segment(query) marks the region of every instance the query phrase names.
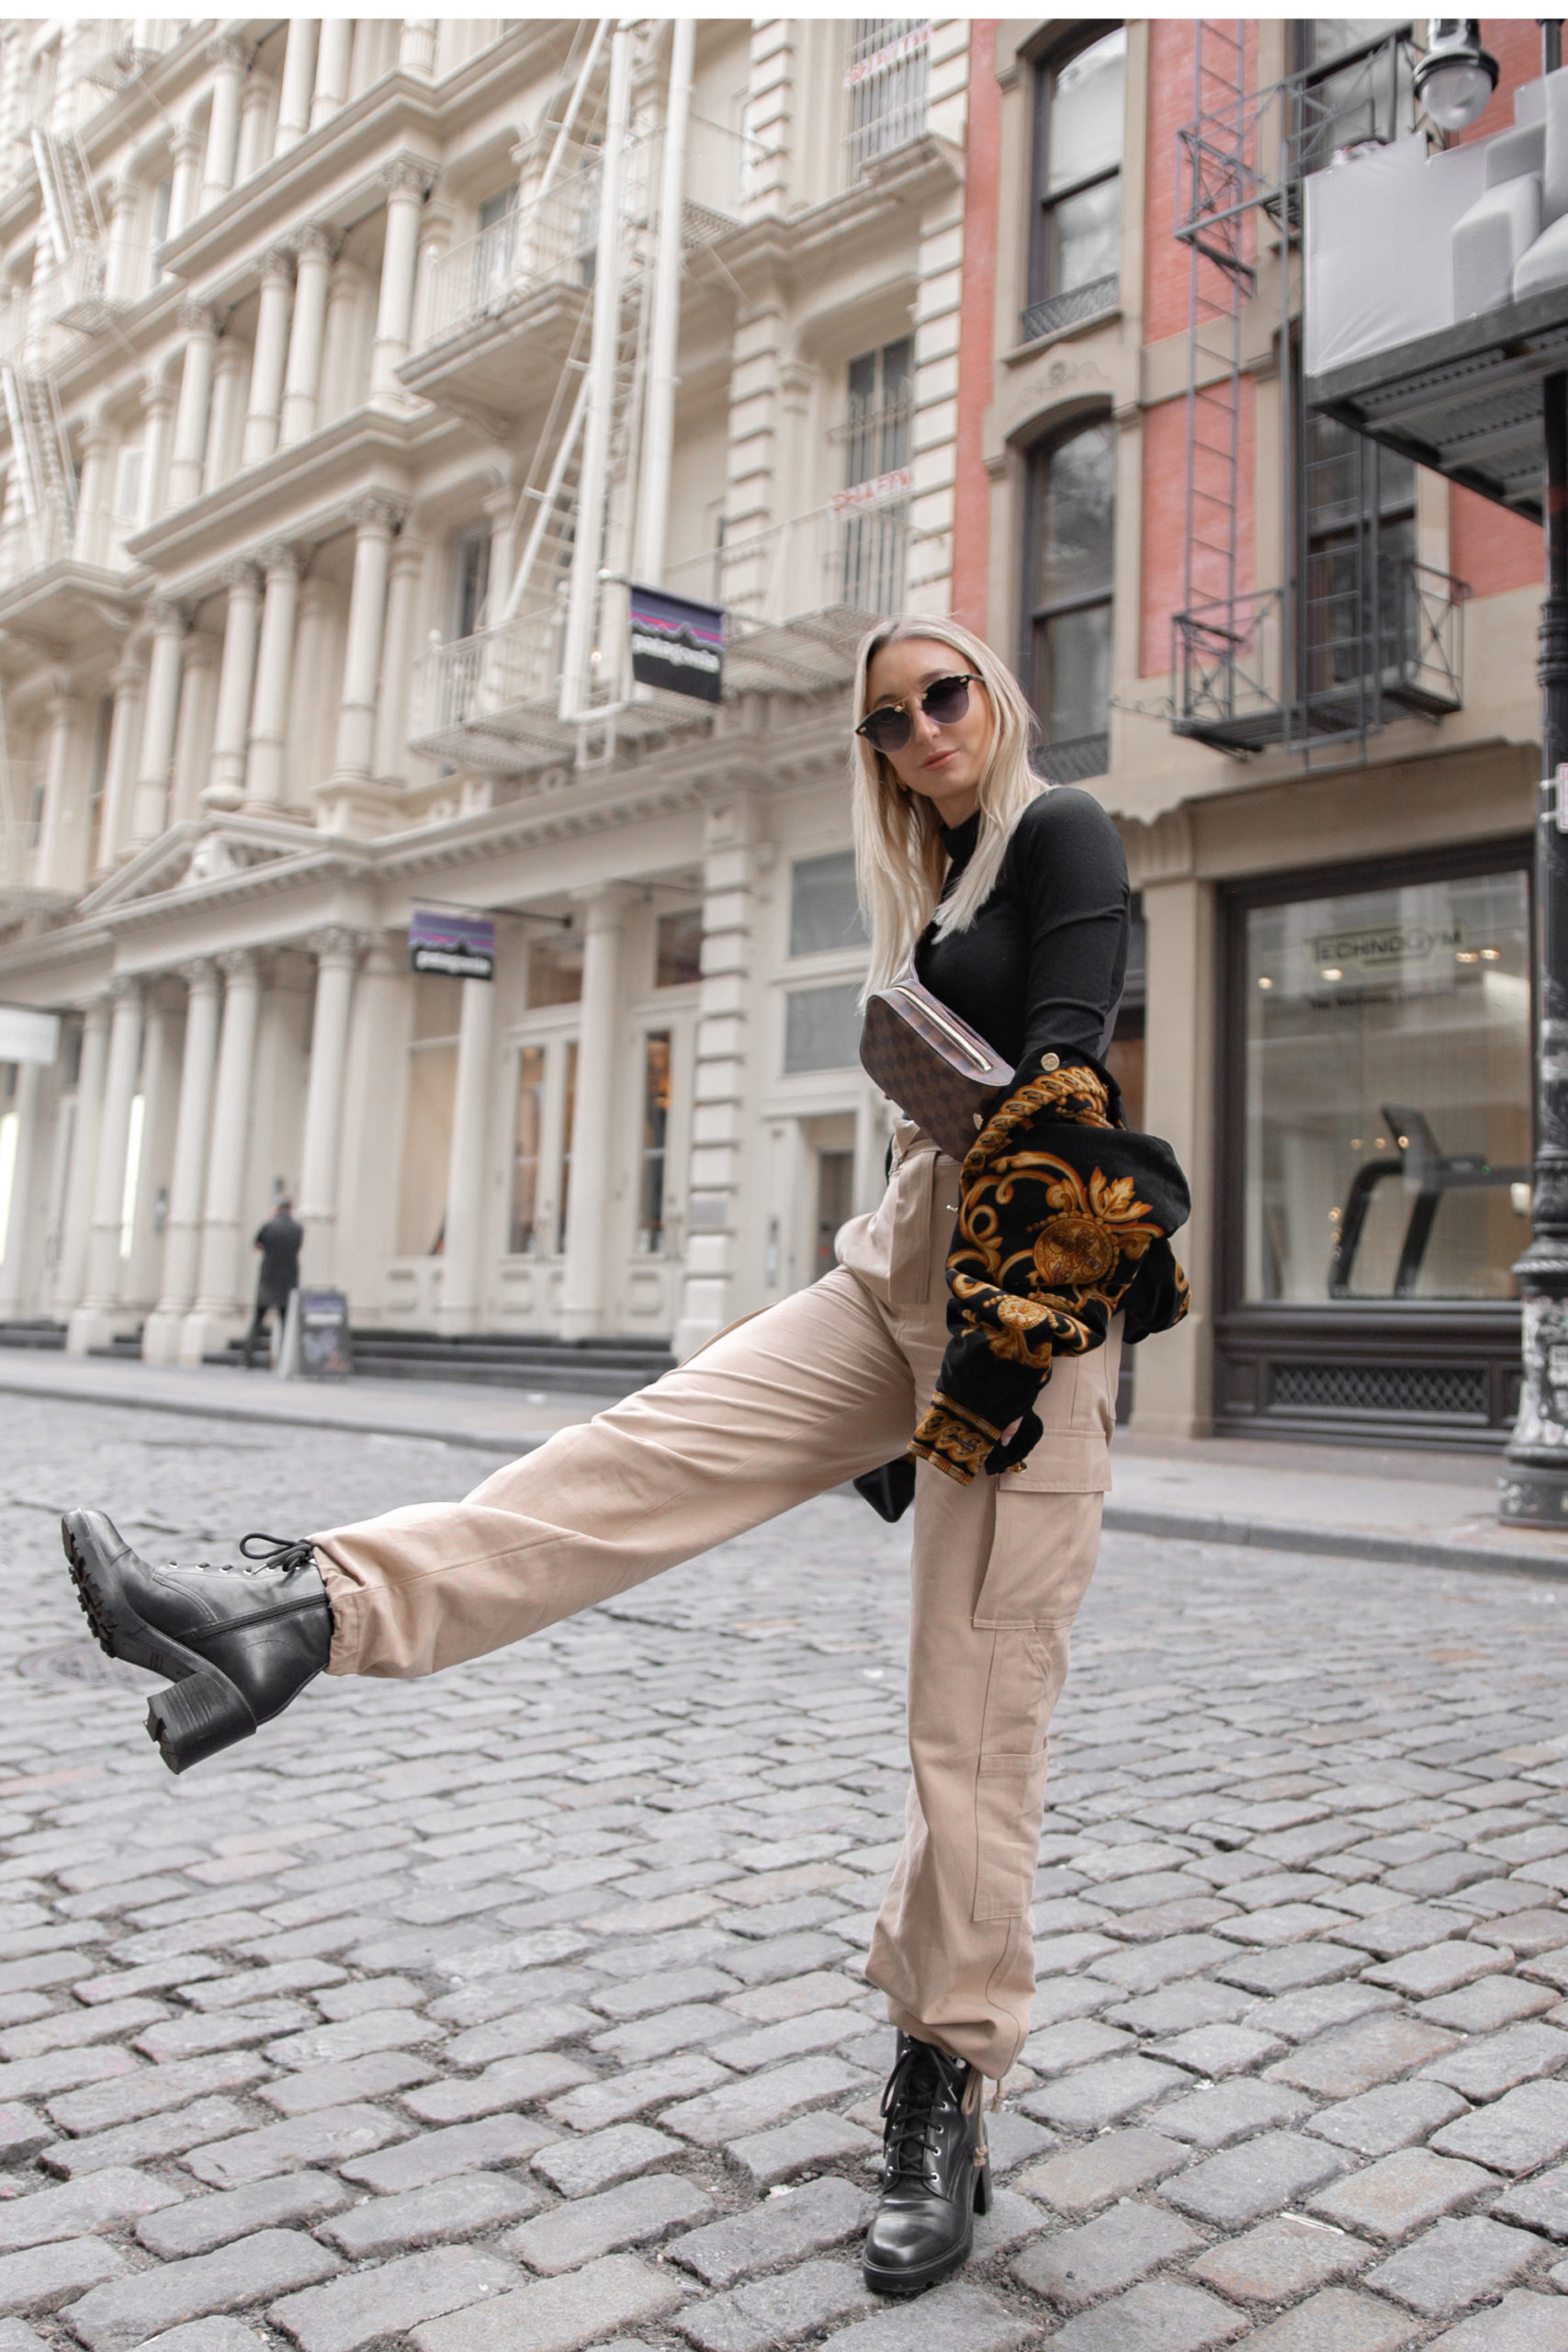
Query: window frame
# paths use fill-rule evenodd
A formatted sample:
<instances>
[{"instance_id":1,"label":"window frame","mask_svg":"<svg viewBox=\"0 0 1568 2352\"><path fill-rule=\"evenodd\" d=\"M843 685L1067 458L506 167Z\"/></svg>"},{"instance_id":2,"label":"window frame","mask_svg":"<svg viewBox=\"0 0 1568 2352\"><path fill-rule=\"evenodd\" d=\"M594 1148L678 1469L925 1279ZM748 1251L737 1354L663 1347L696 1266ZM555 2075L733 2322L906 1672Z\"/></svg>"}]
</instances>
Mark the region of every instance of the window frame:
<instances>
[{"instance_id":1,"label":"window frame","mask_svg":"<svg viewBox=\"0 0 1568 2352\"><path fill-rule=\"evenodd\" d=\"M1026 300L1021 321L1020 340L1026 344L1069 327L1112 315L1120 306L1124 218L1119 216L1117 269L1113 275L1063 292L1052 286L1054 241L1052 215L1061 203L1123 175L1126 156L1125 87L1124 79L1122 139L1115 163L1053 190L1048 187L1051 105L1056 78L1065 68L1115 30L1128 31L1125 20L1092 23L1043 51L1032 60L1029 236L1026 261ZM1063 315L1050 315L1054 304ZM1075 311L1072 297L1082 297Z\"/></svg>"},{"instance_id":2,"label":"window frame","mask_svg":"<svg viewBox=\"0 0 1568 2352\"><path fill-rule=\"evenodd\" d=\"M1043 514L1051 466L1061 450L1082 434L1094 430L1116 431L1112 410L1103 406L1080 413L1038 436L1026 450L1020 641L1020 672L1034 708L1037 634L1043 625L1060 616L1104 605L1110 613L1113 650L1117 585L1115 574L1115 488L1113 483L1110 586L1043 604L1035 603ZM1043 773L1051 774L1047 762L1052 749L1044 711L1035 708L1043 737L1034 758ZM1052 782L1079 782L1106 772L1103 764L1076 774L1051 775ZM1092 746L1103 741L1109 759L1109 703L1103 732L1065 741ZM1116 455L1113 436L1112 465Z\"/></svg>"},{"instance_id":3,"label":"window frame","mask_svg":"<svg viewBox=\"0 0 1568 2352\"><path fill-rule=\"evenodd\" d=\"M1435 1317L1472 1317L1506 1309L1517 1321L1517 1302L1352 1297L1309 1302L1249 1301L1245 1297L1246 1238L1241 1206L1245 1199L1247 1136L1247 916L1256 909L1351 892L1358 893L1521 871L1525 874L1529 913L1531 997L1529 1017L1533 1065L1539 1032L1536 977L1539 915L1534 878L1534 843L1529 834L1506 834L1257 876L1219 885L1213 1152L1214 1182L1213 1291L1218 1318L1237 1323L1276 1324L1292 1319L1428 1323ZM1529 1095L1531 1159L1535 1149L1536 1082L1533 1066Z\"/></svg>"}]
</instances>

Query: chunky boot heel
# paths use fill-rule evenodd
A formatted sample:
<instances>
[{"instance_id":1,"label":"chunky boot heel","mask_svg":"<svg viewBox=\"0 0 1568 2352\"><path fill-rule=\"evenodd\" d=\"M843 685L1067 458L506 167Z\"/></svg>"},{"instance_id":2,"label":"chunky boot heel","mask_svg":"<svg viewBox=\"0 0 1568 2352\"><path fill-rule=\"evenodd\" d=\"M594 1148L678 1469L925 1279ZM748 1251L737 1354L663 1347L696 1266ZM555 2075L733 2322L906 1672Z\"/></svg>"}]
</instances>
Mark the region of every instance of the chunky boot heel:
<instances>
[{"instance_id":1,"label":"chunky boot heel","mask_svg":"<svg viewBox=\"0 0 1568 2352\"><path fill-rule=\"evenodd\" d=\"M940 2283L962 2267L972 2248L975 2215L990 2211L992 2189L983 2135L981 2100L985 2083L975 2070L945 2051L899 2033L897 2060L883 2098L886 2122L883 2188L863 2251L863 2277L870 2291L893 2298L917 2295Z\"/></svg>"},{"instance_id":2,"label":"chunky boot heel","mask_svg":"<svg viewBox=\"0 0 1568 2352\"><path fill-rule=\"evenodd\" d=\"M194 1675L155 1694L148 1702L147 1728L169 1770L178 1774L239 1739L254 1734L257 1725L254 1714L235 1685L215 1673Z\"/></svg>"},{"instance_id":3,"label":"chunky boot heel","mask_svg":"<svg viewBox=\"0 0 1568 2352\"><path fill-rule=\"evenodd\" d=\"M67 1512L61 1523L63 1545L80 1602L98 1643L107 1655L164 1676L172 1685L149 1701L147 1728L170 1770L178 1773L254 1731L280 1713L328 1663L333 1628L326 1590L310 1542L247 1536L238 1563L153 1566L136 1554L102 1512L81 1510Z\"/></svg>"}]
</instances>

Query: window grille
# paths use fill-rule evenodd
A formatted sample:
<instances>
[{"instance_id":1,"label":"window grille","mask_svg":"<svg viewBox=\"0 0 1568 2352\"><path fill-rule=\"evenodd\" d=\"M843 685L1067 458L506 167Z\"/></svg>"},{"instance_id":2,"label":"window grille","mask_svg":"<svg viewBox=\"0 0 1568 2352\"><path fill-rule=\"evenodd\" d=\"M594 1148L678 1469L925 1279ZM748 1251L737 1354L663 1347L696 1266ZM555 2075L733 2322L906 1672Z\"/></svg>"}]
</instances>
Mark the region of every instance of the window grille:
<instances>
[{"instance_id":1,"label":"window grille","mask_svg":"<svg viewBox=\"0 0 1568 2352\"><path fill-rule=\"evenodd\" d=\"M873 162L918 138L924 131L928 101L930 20L909 19L852 19L845 82L848 104L847 178L852 186Z\"/></svg>"}]
</instances>

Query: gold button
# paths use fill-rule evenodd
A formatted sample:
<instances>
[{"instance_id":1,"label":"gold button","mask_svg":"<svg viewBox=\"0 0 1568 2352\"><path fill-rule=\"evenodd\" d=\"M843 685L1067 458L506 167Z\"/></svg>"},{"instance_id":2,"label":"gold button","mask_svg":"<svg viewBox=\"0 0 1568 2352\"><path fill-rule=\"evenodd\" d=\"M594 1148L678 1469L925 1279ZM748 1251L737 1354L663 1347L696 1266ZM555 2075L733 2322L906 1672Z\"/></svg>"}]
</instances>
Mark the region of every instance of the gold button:
<instances>
[{"instance_id":1,"label":"gold button","mask_svg":"<svg viewBox=\"0 0 1568 2352\"><path fill-rule=\"evenodd\" d=\"M973 1124L976 1130L982 1129L984 1125L982 1114L976 1113L973 1114Z\"/></svg>"},{"instance_id":2,"label":"gold button","mask_svg":"<svg viewBox=\"0 0 1568 2352\"><path fill-rule=\"evenodd\" d=\"M1054 1053L1048 1053L1042 1057L1042 1069L1047 1072L1054 1071L1059 1068L1059 1057Z\"/></svg>"}]
</instances>

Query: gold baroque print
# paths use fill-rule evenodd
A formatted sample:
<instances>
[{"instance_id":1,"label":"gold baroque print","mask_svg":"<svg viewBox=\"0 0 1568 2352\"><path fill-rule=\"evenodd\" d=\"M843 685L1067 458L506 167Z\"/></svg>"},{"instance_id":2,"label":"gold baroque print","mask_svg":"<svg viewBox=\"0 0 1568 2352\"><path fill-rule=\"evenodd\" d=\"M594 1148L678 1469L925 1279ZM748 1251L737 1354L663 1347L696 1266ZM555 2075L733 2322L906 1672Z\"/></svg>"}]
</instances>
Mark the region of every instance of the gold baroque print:
<instances>
[{"instance_id":1,"label":"gold baroque print","mask_svg":"<svg viewBox=\"0 0 1568 2352\"><path fill-rule=\"evenodd\" d=\"M969 1484L998 1440L999 1432L976 1415L970 1413L939 1390L917 1430L909 1450L916 1457L925 1460L960 1484Z\"/></svg>"}]
</instances>

